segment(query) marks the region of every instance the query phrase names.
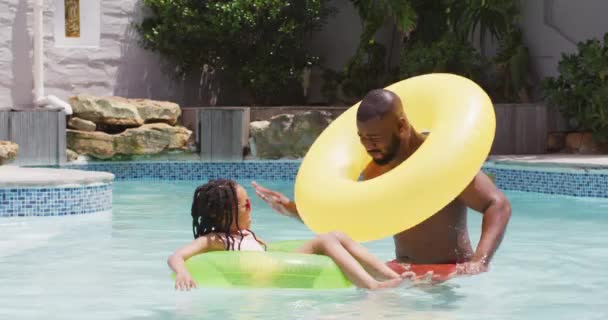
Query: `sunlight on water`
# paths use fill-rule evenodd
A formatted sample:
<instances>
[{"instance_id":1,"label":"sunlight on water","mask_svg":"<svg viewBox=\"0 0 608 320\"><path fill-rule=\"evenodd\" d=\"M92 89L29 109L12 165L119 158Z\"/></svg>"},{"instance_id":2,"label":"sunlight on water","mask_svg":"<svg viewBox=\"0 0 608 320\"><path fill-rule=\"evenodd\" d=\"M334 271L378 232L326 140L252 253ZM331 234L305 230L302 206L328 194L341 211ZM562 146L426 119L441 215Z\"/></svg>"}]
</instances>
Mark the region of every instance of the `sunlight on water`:
<instances>
[{"instance_id":1,"label":"sunlight on water","mask_svg":"<svg viewBox=\"0 0 608 320\"><path fill-rule=\"evenodd\" d=\"M117 182L114 187L114 213L69 217L42 217L0 220L0 319L340 319L608 319L608 270L608 239L605 235L608 227L608 200L566 198L522 193L509 193L514 211L507 235L488 273L479 276L455 279L442 285L413 287L409 284L393 290L370 292L355 289L315 291L307 290L220 290L200 289L190 292L175 292L166 260L171 251L191 240L190 206L195 182ZM273 213L258 199L247 185L253 204L253 230L265 241L309 238L313 234L297 221ZM365 244L383 260L392 259L393 247L391 238ZM469 222L473 242L479 239L481 216L471 211ZM291 182L267 182L268 187L277 188L292 197Z\"/></svg>"}]
</instances>

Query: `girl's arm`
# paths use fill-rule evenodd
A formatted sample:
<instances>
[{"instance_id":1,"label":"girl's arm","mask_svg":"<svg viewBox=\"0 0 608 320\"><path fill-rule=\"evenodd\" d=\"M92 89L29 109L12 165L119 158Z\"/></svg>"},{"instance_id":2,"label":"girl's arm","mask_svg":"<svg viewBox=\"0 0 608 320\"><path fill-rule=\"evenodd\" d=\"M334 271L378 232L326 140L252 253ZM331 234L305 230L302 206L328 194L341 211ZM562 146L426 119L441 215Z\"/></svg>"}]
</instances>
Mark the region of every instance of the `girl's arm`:
<instances>
[{"instance_id":1,"label":"girl's arm","mask_svg":"<svg viewBox=\"0 0 608 320\"><path fill-rule=\"evenodd\" d=\"M184 262L191 257L198 254L210 251L218 250L218 238L214 235L210 234L198 238L183 247L178 249L168 258L167 262L170 268L175 272L176 276L175 289L188 290L192 288L196 288L196 284L187 270Z\"/></svg>"}]
</instances>

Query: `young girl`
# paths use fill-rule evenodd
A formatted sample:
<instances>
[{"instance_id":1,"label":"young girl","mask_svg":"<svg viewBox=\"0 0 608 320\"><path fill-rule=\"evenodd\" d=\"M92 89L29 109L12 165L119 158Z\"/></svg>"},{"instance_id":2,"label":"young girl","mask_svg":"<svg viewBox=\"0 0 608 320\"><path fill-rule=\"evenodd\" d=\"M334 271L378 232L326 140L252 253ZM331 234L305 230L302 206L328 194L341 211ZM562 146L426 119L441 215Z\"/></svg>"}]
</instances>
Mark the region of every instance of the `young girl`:
<instances>
[{"instance_id":1,"label":"young girl","mask_svg":"<svg viewBox=\"0 0 608 320\"><path fill-rule=\"evenodd\" d=\"M219 179L210 181L206 184L198 187L195 192L191 211L193 222L193 232L195 240L174 252L168 259L168 264L176 274L175 288L181 290L195 288L196 284L185 267L185 260L195 255L210 251L227 250L242 250L265 251L266 247L265 243L250 230L251 216L251 204L245 189L232 180ZM319 235L307 242L295 251L297 253L325 255L333 259L351 282L358 287L369 289L378 289L398 286L406 277L412 277L410 273L398 274L370 253L361 245L342 233L332 232L327 234Z\"/></svg>"}]
</instances>

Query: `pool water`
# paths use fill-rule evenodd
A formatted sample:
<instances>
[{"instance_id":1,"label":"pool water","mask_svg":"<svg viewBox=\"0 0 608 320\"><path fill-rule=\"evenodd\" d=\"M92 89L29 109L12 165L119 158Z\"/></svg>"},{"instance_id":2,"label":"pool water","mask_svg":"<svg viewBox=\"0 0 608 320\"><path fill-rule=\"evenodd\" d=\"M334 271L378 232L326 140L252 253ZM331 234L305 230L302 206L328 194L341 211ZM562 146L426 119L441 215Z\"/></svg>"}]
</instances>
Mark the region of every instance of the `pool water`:
<instances>
[{"instance_id":1,"label":"pool water","mask_svg":"<svg viewBox=\"0 0 608 320\"><path fill-rule=\"evenodd\" d=\"M441 285L410 286L375 292L355 289L318 291L276 289L234 290L198 289L191 292L176 292L165 260L174 249L192 240L190 210L195 182L116 182L114 186L114 209L112 213L66 217L0 218L0 319L292 319L608 319L608 236L608 200L574 198L512 192L507 194L513 205L513 214L506 237L493 262L491 271L482 275L455 279ZM313 235L305 226L294 220L274 213L255 197L250 187L246 185L253 202L253 230L266 241L308 238ZM365 244L382 260L393 258L392 238ZM480 233L481 215L471 211L469 222L471 238L476 243ZM266 185L292 195L292 182L262 182Z\"/></svg>"}]
</instances>

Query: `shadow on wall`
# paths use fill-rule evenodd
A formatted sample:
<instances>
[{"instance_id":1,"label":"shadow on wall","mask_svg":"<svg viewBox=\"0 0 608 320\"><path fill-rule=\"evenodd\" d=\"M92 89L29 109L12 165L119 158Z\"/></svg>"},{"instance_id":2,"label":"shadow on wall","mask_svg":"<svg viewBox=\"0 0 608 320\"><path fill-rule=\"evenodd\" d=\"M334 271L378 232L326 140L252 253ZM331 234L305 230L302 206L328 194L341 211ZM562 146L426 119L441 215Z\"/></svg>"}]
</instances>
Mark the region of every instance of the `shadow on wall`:
<instances>
[{"instance_id":1,"label":"shadow on wall","mask_svg":"<svg viewBox=\"0 0 608 320\"><path fill-rule=\"evenodd\" d=\"M134 25L140 22L145 14L142 0L134 1L131 18L125 32L124 37L121 42L121 56L117 73L116 85L114 89L114 95L132 98L145 98L174 101L184 107L215 105L217 98L217 93L213 92L210 82L211 75L202 76L198 75L179 79L172 76L171 66L156 53L142 48L140 44L140 37Z\"/></svg>"},{"instance_id":2,"label":"shadow on wall","mask_svg":"<svg viewBox=\"0 0 608 320\"><path fill-rule=\"evenodd\" d=\"M28 9L28 2L19 0L12 27L12 32L11 51L13 56L12 63L12 74L13 78L11 91L12 107L22 108L25 107L31 107L33 103L33 82L31 49L33 44L31 36L28 31L27 19Z\"/></svg>"}]
</instances>

